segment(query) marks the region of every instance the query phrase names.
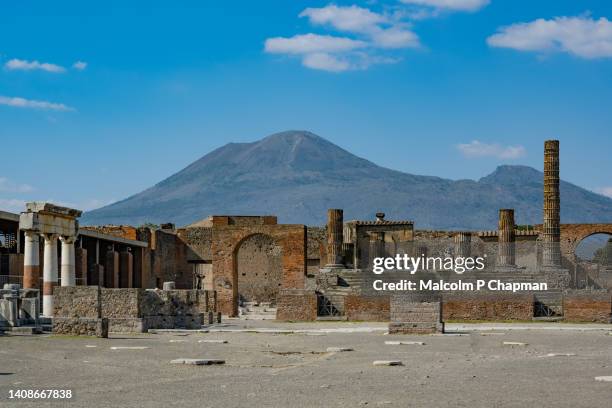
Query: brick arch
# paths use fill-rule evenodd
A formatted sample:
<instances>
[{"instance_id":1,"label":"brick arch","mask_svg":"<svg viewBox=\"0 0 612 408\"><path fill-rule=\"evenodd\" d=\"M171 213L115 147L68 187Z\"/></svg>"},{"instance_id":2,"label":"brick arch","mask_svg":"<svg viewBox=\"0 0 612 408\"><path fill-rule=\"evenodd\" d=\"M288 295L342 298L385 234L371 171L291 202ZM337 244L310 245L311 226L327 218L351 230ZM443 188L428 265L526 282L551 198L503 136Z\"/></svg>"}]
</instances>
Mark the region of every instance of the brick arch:
<instances>
[{"instance_id":1,"label":"brick arch","mask_svg":"<svg viewBox=\"0 0 612 408\"><path fill-rule=\"evenodd\" d=\"M213 225L212 240L212 271L214 288L217 292L218 308L222 313L233 317L238 315L237 266L237 253L240 246L246 239L258 234L266 235L273 239L282 249L282 266L281 289L303 289L305 284L306 264L306 227L302 225L273 225Z\"/></svg>"},{"instance_id":2,"label":"brick arch","mask_svg":"<svg viewBox=\"0 0 612 408\"><path fill-rule=\"evenodd\" d=\"M607 234L612 235L612 224L562 224L561 226L560 233L561 247L563 255L570 259L574 259L574 255L577 247L582 240L592 235L599 234Z\"/></svg>"}]
</instances>

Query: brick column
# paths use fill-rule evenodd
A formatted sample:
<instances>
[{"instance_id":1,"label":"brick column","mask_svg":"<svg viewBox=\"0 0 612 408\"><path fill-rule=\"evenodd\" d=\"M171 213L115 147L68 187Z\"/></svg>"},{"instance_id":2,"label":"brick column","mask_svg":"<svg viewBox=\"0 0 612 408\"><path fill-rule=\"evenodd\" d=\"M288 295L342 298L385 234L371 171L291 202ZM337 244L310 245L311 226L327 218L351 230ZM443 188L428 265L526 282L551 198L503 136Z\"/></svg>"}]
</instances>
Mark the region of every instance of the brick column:
<instances>
[{"instance_id":1,"label":"brick column","mask_svg":"<svg viewBox=\"0 0 612 408\"><path fill-rule=\"evenodd\" d=\"M53 288L57 286L58 276L57 235L53 234L43 234L44 242L44 253L43 276L43 316L52 317L53 313Z\"/></svg>"},{"instance_id":2,"label":"brick column","mask_svg":"<svg viewBox=\"0 0 612 408\"><path fill-rule=\"evenodd\" d=\"M330 268L342 268L343 266L342 246L343 242L343 209L328 209L327 234L327 263L326 267Z\"/></svg>"},{"instance_id":3,"label":"brick column","mask_svg":"<svg viewBox=\"0 0 612 408\"><path fill-rule=\"evenodd\" d=\"M544 199L543 240L542 263L543 267L561 267L560 242L560 201L559 178L559 140L547 140L544 146Z\"/></svg>"},{"instance_id":4,"label":"brick column","mask_svg":"<svg viewBox=\"0 0 612 408\"><path fill-rule=\"evenodd\" d=\"M39 282L40 274L39 270L40 266L39 257L39 234L34 231L25 231L24 262L23 288L32 288L37 289L40 287Z\"/></svg>"},{"instance_id":5,"label":"brick column","mask_svg":"<svg viewBox=\"0 0 612 408\"><path fill-rule=\"evenodd\" d=\"M454 237L455 257L471 257L471 232L458 232Z\"/></svg>"},{"instance_id":6,"label":"brick column","mask_svg":"<svg viewBox=\"0 0 612 408\"><path fill-rule=\"evenodd\" d=\"M514 209L499 209L499 216L498 239L498 254L497 267L515 267L515 238Z\"/></svg>"}]
</instances>

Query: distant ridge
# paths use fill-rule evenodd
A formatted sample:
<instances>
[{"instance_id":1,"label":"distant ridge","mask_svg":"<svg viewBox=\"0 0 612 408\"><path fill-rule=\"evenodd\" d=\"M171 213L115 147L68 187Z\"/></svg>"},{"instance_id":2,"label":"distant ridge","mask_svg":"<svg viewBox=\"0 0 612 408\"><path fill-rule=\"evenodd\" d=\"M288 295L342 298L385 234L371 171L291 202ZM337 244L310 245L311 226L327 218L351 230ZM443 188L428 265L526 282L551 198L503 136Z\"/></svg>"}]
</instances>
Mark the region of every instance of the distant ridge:
<instances>
[{"instance_id":1,"label":"distant ridge","mask_svg":"<svg viewBox=\"0 0 612 408\"><path fill-rule=\"evenodd\" d=\"M417 228L448 229L495 229L498 208L514 208L518 224L541 224L542 212L542 172L527 166L500 166L492 173L478 180L450 180L437 177L414 175L384 168L357 156L310 132L304 131L285 131L251 143L230 143L209 153L180 171L148 189L116 203L85 213L81 222L86 225L109 224L132 224L173 222L179 225L187 225L212 214L277 215L280 222L323 225L327 208L344 208L346 219L373 219L376 211L385 211L390 219L413 219ZM561 182L562 223L612 222L612 200L566 182Z\"/></svg>"}]
</instances>

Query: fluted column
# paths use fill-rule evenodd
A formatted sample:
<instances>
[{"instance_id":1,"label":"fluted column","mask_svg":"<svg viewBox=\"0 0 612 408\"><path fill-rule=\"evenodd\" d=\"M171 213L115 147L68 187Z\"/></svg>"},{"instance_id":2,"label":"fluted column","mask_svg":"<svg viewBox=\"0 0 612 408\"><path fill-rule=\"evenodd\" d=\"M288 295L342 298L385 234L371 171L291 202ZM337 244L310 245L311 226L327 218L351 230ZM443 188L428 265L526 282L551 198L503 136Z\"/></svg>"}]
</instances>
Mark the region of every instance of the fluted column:
<instances>
[{"instance_id":1,"label":"fluted column","mask_svg":"<svg viewBox=\"0 0 612 408\"><path fill-rule=\"evenodd\" d=\"M76 286L75 265L75 237L65 236L60 236L61 246L61 286Z\"/></svg>"},{"instance_id":2,"label":"fluted column","mask_svg":"<svg viewBox=\"0 0 612 408\"><path fill-rule=\"evenodd\" d=\"M44 254L43 277L43 316L52 317L53 313L53 288L57 285L58 275L57 241L57 235L53 234L43 234L44 242Z\"/></svg>"},{"instance_id":3,"label":"fluted column","mask_svg":"<svg viewBox=\"0 0 612 408\"><path fill-rule=\"evenodd\" d=\"M498 255L497 266L502 267L511 267L515 266L515 236L514 209L500 209L499 212L498 241Z\"/></svg>"},{"instance_id":4,"label":"fluted column","mask_svg":"<svg viewBox=\"0 0 612 408\"><path fill-rule=\"evenodd\" d=\"M39 234L35 231L25 231L24 262L24 266L23 287L37 289L39 288L40 267L39 256Z\"/></svg>"},{"instance_id":5,"label":"fluted column","mask_svg":"<svg viewBox=\"0 0 612 408\"><path fill-rule=\"evenodd\" d=\"M454 237L455 257L471 257L471 232L458 232Z\"/></svg>"},{"instance_id":6,"label":"fluted column","mask_svg":"<svg viewBox=\"0 0 612 408\"><path fill-rule=\"evenodd\" d=\"M561 267L560 244L560 201L559 178L559 140L549 140L545 141L544 152L544 177L543 240L542 265L545 267Z\"/></svg>"},{"instance_id":7,"label":"fluted column","mask_svg":"<svg viewBox=\"0 0 612 408\"><path fill-rule=\"evenodd\" d=\"M327 232L327 263L326 267L343 267L342 245L343 241L343 209L328 209Z\"/></svg>"},{"instance_id":8,"label":"fluted column","mask_svg":"<svg viewBox=\"0 0 612 408\"><path fill-rule=\"evenodd\" d=\"M612 269L612 238L610 238L607 242L604 252L605 256L605 264L607 269Z\"/></svg>"},{"instance_id":9,"label":"fluted column","mask_svg":"<svg viewBox=\"0 0 612 408\"><path fill-rule=\"evenodd\" d=\"M384 232L370 232L369 234L370 240L369 238L369 243L370 263L372 263L372 260L377 257L385 257L385 236Z\"/></svg>"}]
</instances>

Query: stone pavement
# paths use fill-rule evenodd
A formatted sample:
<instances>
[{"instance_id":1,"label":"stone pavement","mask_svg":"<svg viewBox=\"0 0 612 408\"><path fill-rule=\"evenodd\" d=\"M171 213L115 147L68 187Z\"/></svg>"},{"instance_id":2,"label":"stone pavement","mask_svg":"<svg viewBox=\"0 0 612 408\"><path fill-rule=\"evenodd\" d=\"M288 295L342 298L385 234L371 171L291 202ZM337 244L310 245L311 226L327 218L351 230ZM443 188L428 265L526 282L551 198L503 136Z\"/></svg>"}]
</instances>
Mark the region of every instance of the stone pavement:
<instances>
[{"instance_id":1,"label":"stone pavement","mask_svg":"<svg viewBox=\"0 0 612 408\"><path fill-rule=\"evenodd\" d=\"M448 325L454 333L446 335L385 335L386 323L290 323L229 320L224 324L210 327L208 332L112 335L107 339L48 336L5 336L0 339L0 406L32 407L36 406L141 407L195 406L202 407L345 407L368 406L427 407L446 406L491 407L521 406L590 407L607 406L612 398L612 383L603 379L612 377L612 325L522 324ZM75 397L70 401L9 401L9 389L71 389ZM181 359L224 360L224 365L170 364ZM400 361L403 365L393 366L373 365L375 361ZM420 342L424 345L389 345L388 341ZM526 344L519 347L504 345L505 342ZM351 352L332 351L351 347Z\"/></svg>"}]
</instances>

